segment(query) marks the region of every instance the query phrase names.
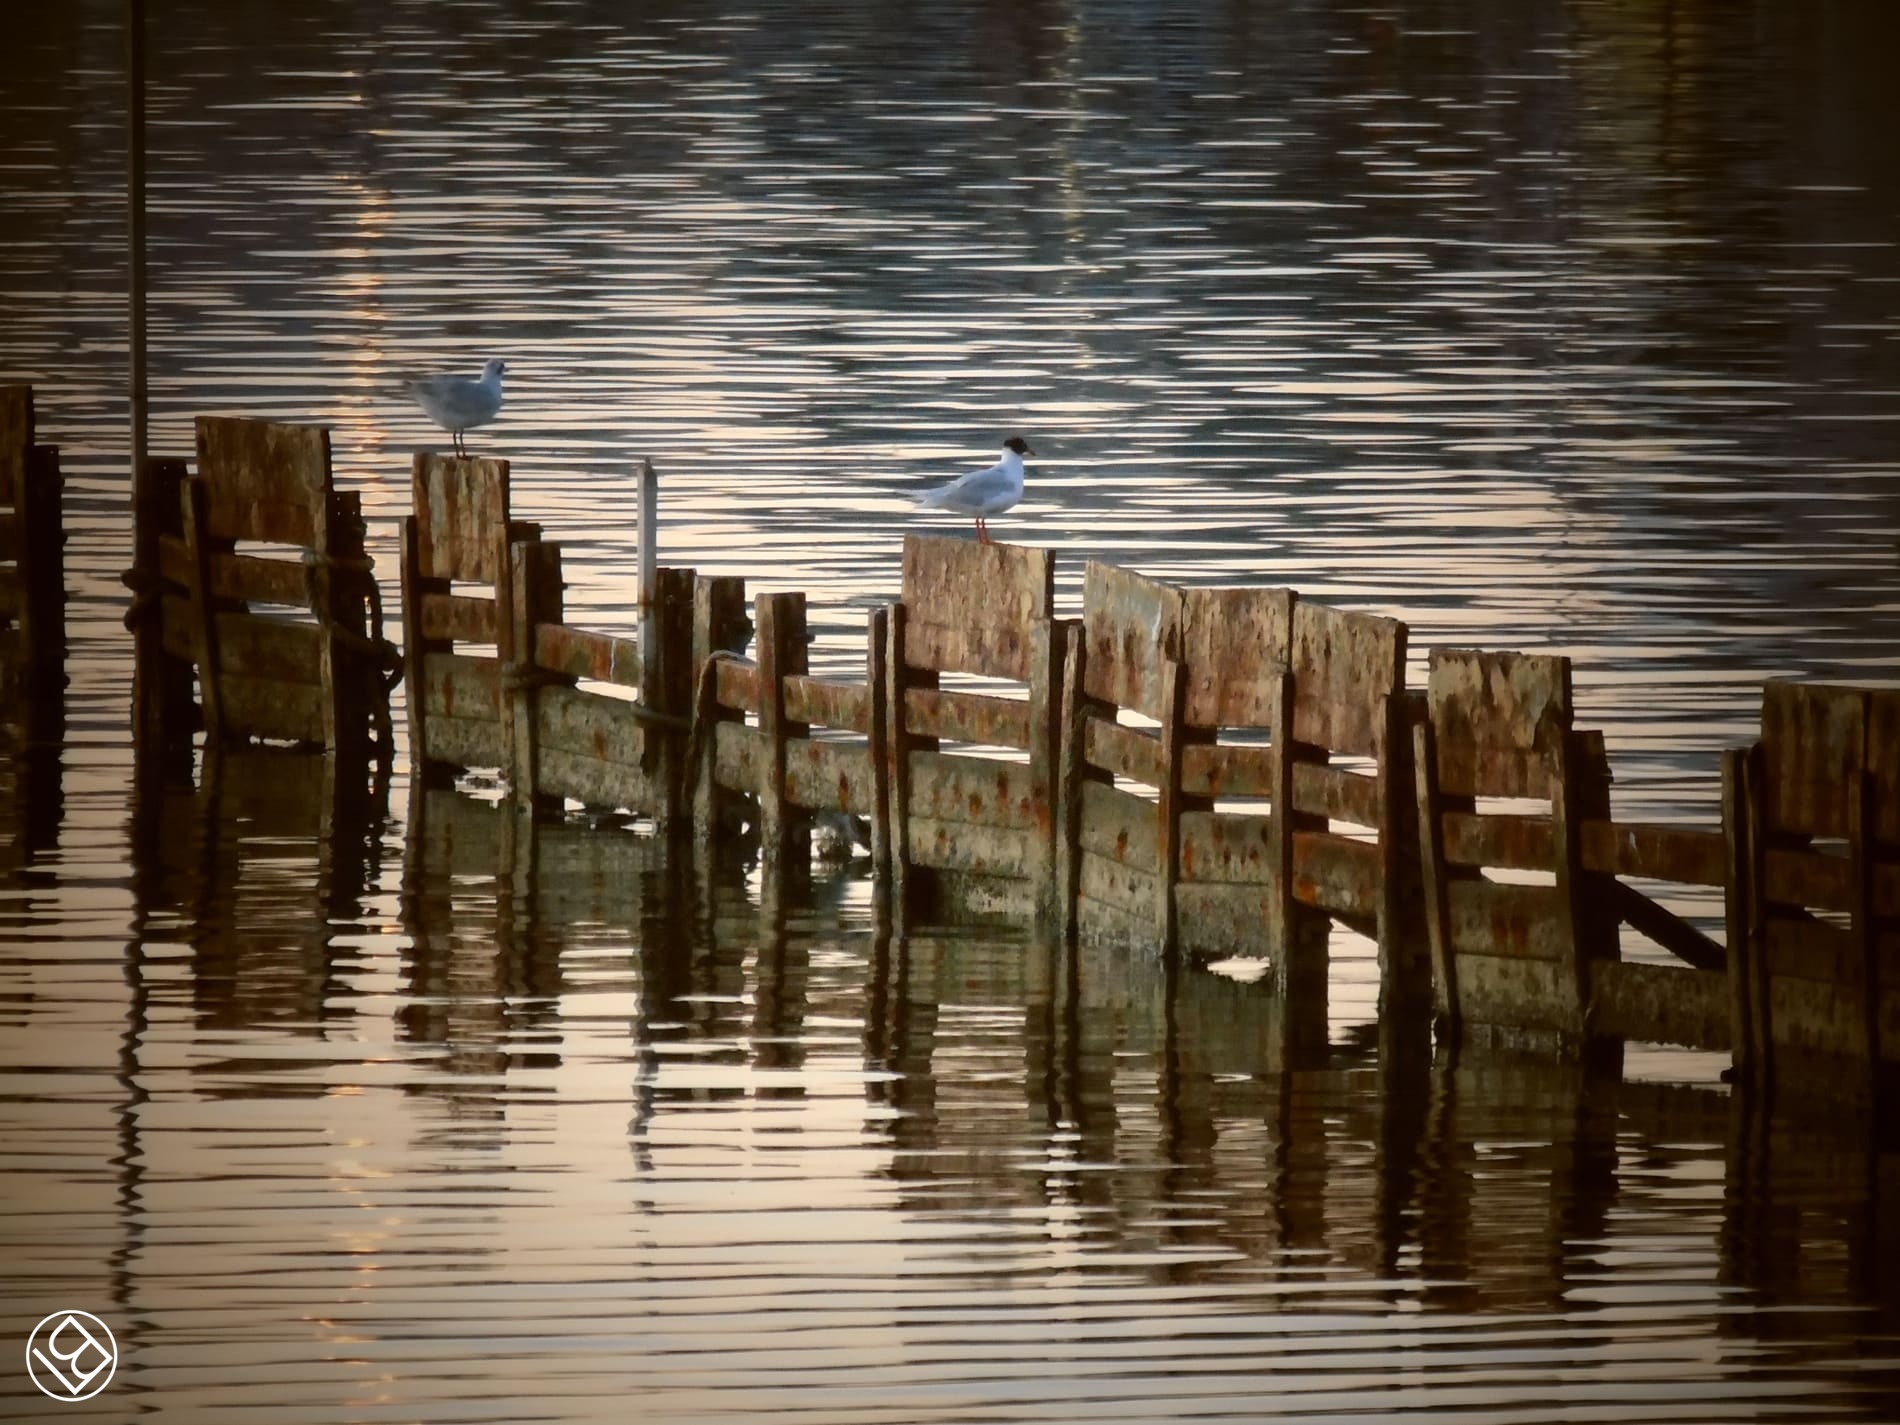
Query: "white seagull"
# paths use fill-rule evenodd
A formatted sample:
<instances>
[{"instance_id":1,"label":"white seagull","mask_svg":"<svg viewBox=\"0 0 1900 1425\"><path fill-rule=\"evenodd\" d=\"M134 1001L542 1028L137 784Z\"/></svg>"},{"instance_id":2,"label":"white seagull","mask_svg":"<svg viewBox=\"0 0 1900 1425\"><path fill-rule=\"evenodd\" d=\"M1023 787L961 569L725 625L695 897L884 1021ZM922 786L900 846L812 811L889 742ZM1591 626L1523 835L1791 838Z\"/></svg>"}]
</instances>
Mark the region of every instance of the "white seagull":
<instances>
[{"instance_id":1,"label":"white seagull","mask_svg":"<svg viewBox=\"0 0 1900 1425\"><path fill-rule=\"evenodd\" d=\"M1013 436L1004 441L1001 458L992 466L966 474L948 485L928 493L919 502L921 507L953 510L974 516L979 543L991 543L986 524L988 516L1008 510L1019 502L1024 491L1025 477L1023 456L1035 454L1021 437Z\"/></svg>"},{"instance_id":2,"label":"white seagull","mask_svg":"<svg viewBox=\"0 0 1900 1425\"><path fill-rule=\"evenodd\" d=\"M407 389L431 420L452 435L456 455L467 456L463 438L464 432L493 420L502 404L502 376L506 367L501 359L490 359L485 363L481 377L437 376L406 382Z\"/></svg>"}]
</instances>

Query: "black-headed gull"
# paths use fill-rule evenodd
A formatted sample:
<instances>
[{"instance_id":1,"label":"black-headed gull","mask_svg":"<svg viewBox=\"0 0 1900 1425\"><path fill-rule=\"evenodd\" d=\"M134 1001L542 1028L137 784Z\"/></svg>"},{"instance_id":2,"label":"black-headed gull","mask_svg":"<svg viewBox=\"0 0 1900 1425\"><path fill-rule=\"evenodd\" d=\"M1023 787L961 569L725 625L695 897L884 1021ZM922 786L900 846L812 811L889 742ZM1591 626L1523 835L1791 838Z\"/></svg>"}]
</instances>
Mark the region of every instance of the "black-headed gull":
<instances>
[{"instance_id":1,"label":"black-headed gull","mask_svg":"<svg viewBox=\"0 0 1900 1425\"><path fill-rule=\"evenodd\" d=\"M1001 458L992 466L966 474L948 485L924 495L919 502L922 507L952 510L974 516L979 542L991 543L986 524L987 517L1007 510L1018 503L1024 491L1025 475L1023 456L1035 454L1021 437L1013 436L1004 441Z\"/></svg>"},{"instance_id":2,"label":"black-headed gull","mask_svg":"<svg viewBox=\"0 0 1900 1425\"><path fill-rule=\"evenodd\" d=\"M452 435L456 455L467 456L463 438L464 432L493 420L502 404L502 376L506 367L501 359L490 359L485 363L481 377L438 376L408 381L407 389L431 420Z\"/></svg>"}]
</instances>

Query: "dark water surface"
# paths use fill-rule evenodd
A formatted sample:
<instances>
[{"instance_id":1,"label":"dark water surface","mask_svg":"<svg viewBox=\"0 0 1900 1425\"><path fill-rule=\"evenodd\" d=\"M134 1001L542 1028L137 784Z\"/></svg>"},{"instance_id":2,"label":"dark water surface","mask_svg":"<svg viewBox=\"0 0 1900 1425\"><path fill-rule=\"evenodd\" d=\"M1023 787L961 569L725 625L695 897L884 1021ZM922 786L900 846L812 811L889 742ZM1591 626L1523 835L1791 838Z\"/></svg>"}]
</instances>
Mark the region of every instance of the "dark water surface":
<instances>
[{"instance_id":1,"label":"dark water surface","mask_svg":"<svg viewBox=\"0 0 1900 1425\"><path fill-rule=\"evenodd\" d=\"M404 373L510 362L505 412L473 445L514 460L515 510L568 542L569 608L597 627L632 629L633 464L650 455L663 478L663 558L812 594L820 668L846 668L896 570L914 495L1020 430L1042 454L1001 536L1056 546L1068 606L1090 555L1182 582L1271 582L1410 622L1415 656L1447 642L1571 653L1585 722L1607 729L1620 813L1712 821L1718 751L1752 729L1764 675L1895 679L1900 659L1900 10L1873 0L1444 0L1406 4L659 4L390 0L279 6L150 1L153 449L185 453L195 413L244 412L332 424L340 481L363 494L390 606L409 451L437 438L399 392ZM1633 1048L1622 1074L1481 1059L1410 1076L1380 1066L1370 1029L1376 974L1362 941L1336 943L1332 1061L1282 1074L1259 1044L1261 986L1088 953L1066 966L1006 932L879 938L863 876L827 873L787 906L742 874L695 886L637 836L562 825L525 846L476 795L412 796L401 766L385 800L331 817L320 765L271 752L233 759L198 791L134 804L127 716L121 5L30 1L11 10L0 68L0 380L30 380L68 476L71 665L63 740L0 752L0 1344L58 1307L93 1310L120 1334L121 1375L93 1402L58 1407L32 1393L9 1346L0 1412L22 1418L339 1421L1184 1419L1900 1420L1900 1161L1845 1123L1731 1100L1708 1057Z\"/></svg>"}]
</instances>

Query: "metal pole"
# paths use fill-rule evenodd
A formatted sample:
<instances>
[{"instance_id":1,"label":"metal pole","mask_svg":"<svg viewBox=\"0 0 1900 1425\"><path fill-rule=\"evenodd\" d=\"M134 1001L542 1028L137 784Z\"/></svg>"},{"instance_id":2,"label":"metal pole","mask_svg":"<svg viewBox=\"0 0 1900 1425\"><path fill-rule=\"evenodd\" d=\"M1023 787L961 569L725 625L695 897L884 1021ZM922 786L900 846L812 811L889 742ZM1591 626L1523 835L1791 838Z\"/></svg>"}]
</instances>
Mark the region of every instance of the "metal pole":
<instances>
[{"instance_id":1,"label":"metal pole","mask_svg":"<svg viewBox=\"0 0 1900 1425\"><path fill-rule=\"evenodd\" d=\"M147 448L148 401L146 351L145 74L145 0L127 0L128 226L130 460L132 477L135 482Z\"/></svg>"}]
</instances>

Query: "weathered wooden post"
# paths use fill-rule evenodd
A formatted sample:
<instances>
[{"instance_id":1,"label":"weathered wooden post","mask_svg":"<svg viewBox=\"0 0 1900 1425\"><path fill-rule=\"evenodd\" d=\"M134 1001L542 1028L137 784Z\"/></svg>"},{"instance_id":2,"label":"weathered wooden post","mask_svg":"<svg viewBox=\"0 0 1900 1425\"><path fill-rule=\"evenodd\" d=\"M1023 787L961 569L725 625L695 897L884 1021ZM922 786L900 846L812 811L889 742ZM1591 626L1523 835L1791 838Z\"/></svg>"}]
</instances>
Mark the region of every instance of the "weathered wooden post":
<instances>
[{"instance_id":1,"label":"weathered wooden post","mask_svg":"<svg viewBox=\"0 0 1900 1425\"><path fill-rule=\"evenodd\" d=\"M716 775L718 723L740 721L744 715L719 704L716 659L742 653L752 627L746 612L744 579L731 576L699 577L694 581L691 662L696 684L691 740L692 764L685 773L691 784L691 808L695 857L709 858L724 826L731 821L734 794L720 787Z\"/></svg>"},{"instance_id":2,"label":"weathered wooden post","mask_svg":"<svg viewBox=\"0 0 1900 1425\"><path fill-rule=\"evenodd\" d=\"M1072 951L1078 942L1083 782L1091 778L1099 780L1103 774L1089 765L1085 753L1091 703L1084 686L1087 640L1081 623L1071 621L1062 631L1063 646L1059 714L1061 732L1060 759L1055 780L1054 853L1055 940Z\"/></svg>"},{"instance_id":3,"label":"weathered wooden post","mask_svg":"<svg viewBox=\"0 0 1900 1425\"><path fill-rule=\"evenodd\" d=\"M688 837L693 824L693 803L688 784L692 774L687 765L690 723L694 701L692 648L693 644L696 572L689 568L666 568L656 571L658 610L653 626L657 635L651 651L658 664L647 683L657 715L650 727L649 738L660 745L659 785L662 791L654 819L660 832L672 838ZM643 674L647 670L648 645L641 645Z\"/></svg>"},{"instance_id":4,"label":"weathered wooden post","mask_svg":"<svg viewBox=\"0 0 1900 1425\"><path fill-rule=\"evenodd\" d=\"M910 835L910 813L912 780L911 753L936 750L939 739L912 734L908 714L908 693L913 689L937 689L940 676L933 670L912 668L907 650L908 626L906 606L900 602L886 607L887 655L885 668L887 693L886 744L888 777L892 915L900 929L917 909L918 884Z\"/></svg>"},{"instance_id":5,"label":"weathered wooden post","mask_svg":"<svg viewBox=\"0 0 1900 1425\"><path fill-rule=\"evenodd\" d=\"M507 740L511 756L511 794L517 808L533 817L559 814L561 802L541 793L539 770L539 717L538 694L542 679L535 661L535 628L539 623L560 624L565 616L560 545L535 539L512 544L510 552L511 589L504 626L510 631L509 658L503 667Z\"/></svg>"},{"instance_id":6,"label":"weathered wooden post","mask_svg":"<svg viewBox=\"0 0 1900 1425\"><path fill-rule=\"evenodd\" d=\"M1721 807L1725 857L1724 915L1730 1014L1731 1055L1734 1078L1739 1082L1753 1082L1760 1050L1755 1034L1753 1000L1755 983L1749 926L1751 860L1747 781L1750 752L1745 748L1728 748L1722 753L1721 770L1722 784Z\"/></svg>"},{"instance_id":7,"label":"weathered wooden post","mask_svg":"<svg viewBox=\"0 0 1900 1425\"><path fill-rule=\"evenodd\" d=\"M1182 791L1183 751L1187 738L1185 719L1188 680L1177 658L1163 654L1160 665L1159 775L1156 811L1156 864L1154 918L1158 945L1163 956L1175 960L1178 951L1176 890L1180 879L1181 815L1185 799Z\"/></svg>"},{"instance_id":8,"label":"weathered wooden post","mask_svg":"<svg viewBox=\"0 0 1900 1425\"><path fill-rule=\"evenodd\" d=\"M801 593L759 594L756 603L759 727L765 741L768 763L760 783L761 857L769 874L778 874L809 861L808 820L786 797L786 740L807 735L806 724L791 722L786 714L784 676L807 672L805 595Z\"/></svg>"},{"instance_id":9,"label":"weathered wooden post","mask_svg":"<svg viewBox=\"0 0 1900 1425\"><path fill-rule=\"evenodd\" d=\"M196 715L192 699L191 663L169 647L166 614L168 591L174 608L181 589L165 577L160 551L166 537L182 541L182 487L188 473L184 460L149 458L140 463L133 490L134 546L133 563L122 579L134 596L124 619L134 638L133 740L142 755L153 754L142 766L164 766L163 748L184 748Z\"/></svg>"},{"instance_id":10,"label":"weathered wooden post","mask_svg":"<svg viewBox=\"0 0 1900 1425\"><path fill-rule=\"evenodd\" d=\"M18 672L22 687L31 696L43 697L65 686L63 663L65 653L62 489L57 448L35 443L33 397L31 386L0 386L0 504L11 512L0 516L0 561L13 567L0 575L0 625L12 622L17 631Z\"/></svg>"},{"instance_id":11,"label":"weathered wooden post","mask_svg":"<svg viewBox=\"0 0 1900 1425\"><path fill-rule=\"evenodd\" d=\"M1063 774L1062 757L1063 706L1069 622L1040 618L1030 628L1029 722L1031 782L1038 799L1038 864L1035 869L1035 924L1040 935L1047 936L1061 932L1063 924L1061 860Z\"/></svg>"},{"instance_id":12,"label":"weathered wooden post","mask_svg":"<svg viewBox=\"0 0 1900 1425\"><path fill-rule=\"evenodd\" d=\"M888 915L892 870L891 775L889 756L889 609L875 607L867 617L866 668L869 708L867 747L873 793L873 813L871 817L871 855L875 884L874 895L883 899L883 911Z\"/></svg>"}]
</instances>

